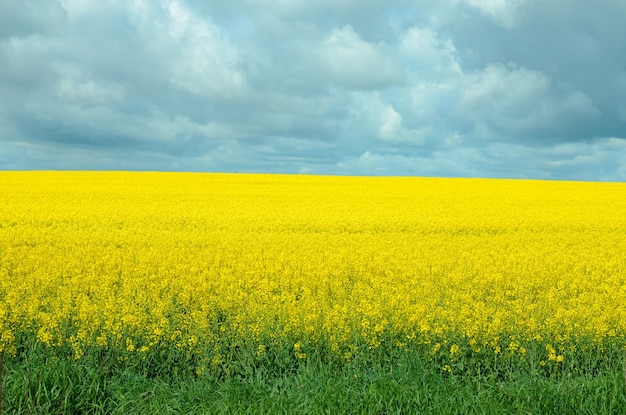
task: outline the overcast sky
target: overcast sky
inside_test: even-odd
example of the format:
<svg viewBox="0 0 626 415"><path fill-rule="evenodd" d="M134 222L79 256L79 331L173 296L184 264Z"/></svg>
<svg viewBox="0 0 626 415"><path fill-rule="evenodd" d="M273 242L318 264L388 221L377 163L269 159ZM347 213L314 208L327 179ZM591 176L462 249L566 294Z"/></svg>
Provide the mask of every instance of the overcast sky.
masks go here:
<svg viewBox="0 0 626 415"><path fill-rule="evenodd" d="M0 0L0 169L90 169L299 173L357 175L406 175L460 177L495 177L626 181L626 0L213 0Z"/></svg>

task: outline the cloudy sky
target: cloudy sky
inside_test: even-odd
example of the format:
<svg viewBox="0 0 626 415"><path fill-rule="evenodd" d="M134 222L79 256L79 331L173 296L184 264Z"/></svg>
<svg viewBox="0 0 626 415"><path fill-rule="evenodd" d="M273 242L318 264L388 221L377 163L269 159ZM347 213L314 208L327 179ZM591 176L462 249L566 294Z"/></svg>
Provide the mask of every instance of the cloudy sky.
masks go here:
<svg viewBox="0 0 626 415"><path fill-rule="evenodd" d="M626 181L626 1L615 0L213 0L0 0L0 169L91 169L300 173L358 175L410 175L460 177L495 177Z"/></svg>

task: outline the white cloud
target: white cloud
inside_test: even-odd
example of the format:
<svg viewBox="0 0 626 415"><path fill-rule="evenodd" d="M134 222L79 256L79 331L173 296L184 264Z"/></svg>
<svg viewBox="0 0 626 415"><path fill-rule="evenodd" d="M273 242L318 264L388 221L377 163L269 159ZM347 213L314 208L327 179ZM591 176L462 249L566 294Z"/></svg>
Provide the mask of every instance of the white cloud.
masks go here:
<svg viewBox="0 0 626 415"><path fill-rule="evenodd" d="M460 80L444 80L438 81L423 81L419 80L415 81L407 91L407 101L409 102L412 116L424 122L427 122L443 115L451 110L458 100Z"/></svg>
<svg viewBox="0 0 626 415"><path fill-rule="evenodd" d="M462 71L455 55L456 49L453 42L449 39L441 40L433 29L427 28L412 27L405 32L400 41L399 48L404 55L411 60L409 63L417 65L417 75L420 77L437 77L453 75L459 75Z"/></svg>
<svg viewBox="0 0 626 415"><path fill-rule="evenodd" d="M382 124L379 129L379 134L383 139L392 140L396 137L401 128L402 120L402 116L391 106L388 104L381 114Z"/></svg>
<svg viewBox="0 0 626 415"><path fill-rule="evenodd" d="M83 14L90 12L94 7L97 7L97 3L101 3L96 0L59 0L59 2L66 11L72 15Z"/></svg>
<svg viewBox="0 0 626 415"><path fill-rule="evenodd" d="M240 61L237 49L218 28L205 19L196 16L193 12L177 1L173 1L168 4L168 33L174 43L174 47L170 49L170 53L175 51L175 55L171 57L172 61L172 83L194 94L213 96L218 95L230 96L239 93L245 85L245 78L239 67Z"/></svg>
<svg viewBox="0 0 626 415"><path fill-rule="evenodd" d="M388 175L403 174L429 176L473 176L478 174L478 171L468 167L462 158L473 157L480 157L472 150L454 150L446 152L435 152L426 156L422 156L395 154L381 154L371 150L368 150L357 157L345 161L338 164L339 171L352 171L358 174L371 174Z"/></svg>
<svg viewBox="0 0 626 415"><path fill-rule="evenodd" d="M574 180L601 180L614 181L623 179L623 167L626 163L626 139L612 137L610 138L598 138L587 142L567 143L550 146L531 146L522 144L504 143L498 143L490 144L485 150L485 155L492 160L493 169L500 170L502 176L514 177L524 170L533 177L548 179L567 177Z"/></svg>
<svg viewBox="0 0 626 415"><path fill-rule="evenodd" d="M519 16L520 10L525 4L527 0L453 0L466 3L479 10L498 24L506 28L510 29L516 26Z"/></svg>
<svg viewBox="0 0 626 415"><path fill-rule="evenodd" d="M0 168L20 166L55 168L135 168L379 174L475 175L517 177L617 179L626 172L624 129L626 107L623 103L625 58L619 53L624 32L619 23L625 2L605 0L592 8L578 0L555 20L553 15L564 8L558 0L497 0L341 1L155 0L53 0L0 1Z"/></svg>
<svg viewBox="0 0 626 415"><path fill-rule="evenodd" d="M375 142L381 142L391 146L397 144L415 146L423 146L428 143L432 133L428 125L422 125L413 128L405 125L403 114L390 102L378 92L361 92L353 94L353 99L350 108L350 117L347 121L352 132L358 134L363 145L373 144ZM411 117L412 113L406 116Z"/></svg>
<svg viewBox="0 0 626 415"><path fill-rule="evenodd" d="M462 113L467 115L478 124L484 124L510 135L534 133L541 130L557 131L561 129L568 130L567 120L589 119L599 115L599 111L585 94L566 85L555 85L552 79L543 73L512 65L491 64L482 70L469 74L466 79L467 85L460 102L459 108Z"/></svg>
<svg viewBox="0 0 626 415"><path fill-rule="evenodd" d="M317 60L326 77L338 87L364 89L382 88L399 83L403 80L402 71L385 54L386 45L382 43L372 44L363 40L349 24L339 29L333 29L320 44L316 45L313 57Z"/></svg>
<svg viewBox="0 0 626 415"><path fill-rule="evenodd" d="M626 156L626 138L612 137L602 139L599 143L607 150L614 151L621 151L624 156Z"/></svg>

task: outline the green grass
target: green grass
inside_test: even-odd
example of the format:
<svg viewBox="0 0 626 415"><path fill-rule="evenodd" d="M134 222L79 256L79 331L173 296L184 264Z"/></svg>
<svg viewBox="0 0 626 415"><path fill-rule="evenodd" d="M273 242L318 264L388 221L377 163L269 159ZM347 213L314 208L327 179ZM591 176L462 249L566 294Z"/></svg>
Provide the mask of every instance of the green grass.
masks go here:
<svg viewBox="0 0 626 415"><path fill-rule="evenodd" d="M115 355L93 352L76 361L60 350L32 347L21 351L16 357L5 357L2 384L4 395L4 414L246 414L305 413L334 414L510 414L626 414L626 369L624 359L603 360L587 370L578 370L574 367L560 366L553 370L536 370L522 365L503 367L481 373L479 363L459 374L448 374L442 371L440 364L424 360L419 352L404 352L393 355L373 354L369 358L342 364L312 358L305 362L298 361L243 367L228 374L196 376L183 369L184 362L178 359L163 359L163 363L127 360L120 362Z"/></svg>

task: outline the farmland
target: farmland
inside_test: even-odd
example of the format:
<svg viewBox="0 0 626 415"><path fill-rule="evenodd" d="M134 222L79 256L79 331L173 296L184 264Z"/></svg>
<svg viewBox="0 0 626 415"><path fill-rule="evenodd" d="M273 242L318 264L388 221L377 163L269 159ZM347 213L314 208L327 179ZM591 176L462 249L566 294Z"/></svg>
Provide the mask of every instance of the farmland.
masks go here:
<svg viewBox="0 0 626 415"><path fill-rule="evenodd" d="M453 384L470 379L505 382L518 376L545 387L566 378L588 382L609 374L597 403L611 409L626 407L624 389L626 338L626 184L511 180L308 176L278 175L96 172L2 172L0 176L0 345L3 354L5 391L20 390L20 396L5 395L6 405L33 409L38 394L22 392L35 384L18 379L22 365L95 368L97 380L130 373L148 382L158 379L187 379L194 384L217 385L254 379L264 385L278 378L292 380L307 373L328 371L328 376L367 391L361 378L393 372L404 364L415 373L425 373L449 395ZM577 406L565 400L561 409ZM526 407L509 402L507 409ZM319 385L320 374L310 382Z"/></svg>

